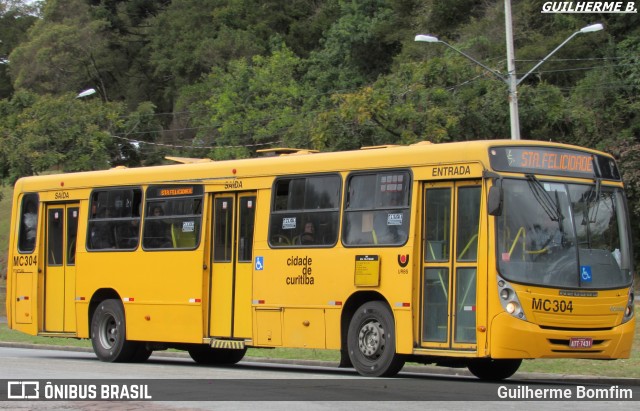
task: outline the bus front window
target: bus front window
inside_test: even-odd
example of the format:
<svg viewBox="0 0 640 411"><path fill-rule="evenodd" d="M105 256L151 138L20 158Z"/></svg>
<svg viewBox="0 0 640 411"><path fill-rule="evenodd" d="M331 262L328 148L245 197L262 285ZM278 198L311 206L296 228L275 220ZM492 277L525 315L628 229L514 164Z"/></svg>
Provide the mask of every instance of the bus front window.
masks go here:
<svg viewBox="0 0 640 411"><path fill-rule="evenodd" d="M505 179L503 183L504 203L502 214L497 218L498 271L507 279L515 282L552 287L583 288L621 288L629 285L632 279L629 234L622 191L614 187L605 187L599 183L588 185L542 182L529 175L528 180Z"/></svg>

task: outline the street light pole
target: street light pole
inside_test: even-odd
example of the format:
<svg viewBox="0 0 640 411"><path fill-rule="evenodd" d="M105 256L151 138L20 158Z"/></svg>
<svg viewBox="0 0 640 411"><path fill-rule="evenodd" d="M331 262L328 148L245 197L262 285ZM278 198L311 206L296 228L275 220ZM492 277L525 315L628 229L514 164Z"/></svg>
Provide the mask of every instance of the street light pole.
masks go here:
<svg viewBox="0 0 640 411"><path fill-rule="evenodd" d="M507 80L509 92L510 126L512 140L520 140L521 138L520 134L519 113L517 87L518 83L515 65L515 56L513 36L511 2L510 0L505 0L505 23L507 62L508 78Z"/></svg>
<svg viewBox="0 0 640 411"><path fill-rule="evenodd" d="M506 37L507 59L507 68L508 72L506 76L497 71L492 69L458 49L432 35L416 35L414 40L420 42L441 43L475 63L491 73L496 77L507 84L509 92L510 124L511 132L511 139L516 140L521 140L520 131L518 101L517 86L536 69L545 62L562 47L574 37L579 34L599 31L603 29L603 24L595 24L585 27L574 33L565 40L550 53L518 80L515 65L515 55L513 41L511 2L510 0L505 0L505 21Z"/></svg>

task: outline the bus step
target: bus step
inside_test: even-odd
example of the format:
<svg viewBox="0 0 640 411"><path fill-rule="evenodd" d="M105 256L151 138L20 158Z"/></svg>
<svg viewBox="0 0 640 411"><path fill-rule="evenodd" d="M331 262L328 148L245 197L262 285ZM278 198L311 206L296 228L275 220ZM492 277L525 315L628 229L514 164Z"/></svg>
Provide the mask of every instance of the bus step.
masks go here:
<svg viewBox="0 0 640 411"><path fill-rule="evenodd" d="M217 348L230 349L241 350L245 348L245 340L230 340L212 339L209 345L213 348Z"/></svg>
<svg viewBox="0 0 640 411"><path fill-rule="evenodd" d="M62 338L77 337L77 334L74 332L48 332L44 331L46 332L38 332L37 336L44 337L60 337Z"/></svg>

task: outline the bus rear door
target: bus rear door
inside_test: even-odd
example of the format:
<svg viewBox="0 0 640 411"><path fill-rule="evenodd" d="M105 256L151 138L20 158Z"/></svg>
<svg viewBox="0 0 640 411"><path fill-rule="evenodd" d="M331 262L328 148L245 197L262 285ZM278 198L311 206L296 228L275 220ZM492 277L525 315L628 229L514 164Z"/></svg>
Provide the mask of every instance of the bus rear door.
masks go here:
<svg viewBox="0 0 640 411"><path fill-rule="evenodd" d="M46 205L46 249L44 284L44 332L72 332L76 330L75 304L75 262L79 207L79 203L67 204Z"/></svg>
<svg viewBox="0 0 640 411"><path fill-rule="evenodd" d="M251 311L252 277L252 255L256 199L256 192L244 192L213 195L213 233L210 290L210 336L226 338L250 338L252 334Z"/></svg>

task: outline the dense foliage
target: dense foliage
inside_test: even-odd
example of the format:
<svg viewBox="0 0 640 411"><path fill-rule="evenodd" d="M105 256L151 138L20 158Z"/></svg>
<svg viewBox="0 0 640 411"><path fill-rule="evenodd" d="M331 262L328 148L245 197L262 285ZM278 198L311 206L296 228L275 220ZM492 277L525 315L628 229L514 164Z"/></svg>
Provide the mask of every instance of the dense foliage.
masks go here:
<svg viewBox="0 0 640 411"><path fill-rule="evenodd" d="M499 0L121 0L50 0L42 1L0 0L0 171L5 181L51 169L66 171L102 168L122 164L134 166L158 163L167 154L220 159L253 156L258 147L291 146L341 151L367 145L505 138L510 137L506 84L443 45L413 42L414 34L430 32L498 71L506 74L503 1ZM629 192L630 207L636 222L640 220L640 23L639 14L541 14L541 1L512 1L518 75L522 75L571 34L590 23L602 22L606 30L577 36L519 86L520 119L523 138L565 142L606 150L618 156ZM77 93L91 87L98 91L93 97L77 99Z"/></svg>

